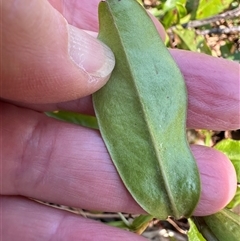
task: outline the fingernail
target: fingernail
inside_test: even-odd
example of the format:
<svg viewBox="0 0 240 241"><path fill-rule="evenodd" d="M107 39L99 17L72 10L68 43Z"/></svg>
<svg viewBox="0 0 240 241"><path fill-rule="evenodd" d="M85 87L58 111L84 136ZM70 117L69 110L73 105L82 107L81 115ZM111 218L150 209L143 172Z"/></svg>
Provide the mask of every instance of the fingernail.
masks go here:
<svg viewBox="0 0 240 241"><path fill-rule="evenodd" d="M109 47L104 44L95 38L91 36L85 32L69 24L69 49L68 49L71 60L79 67L90 75L94 77L103 78L109 75L112 71L114 67L115 63L115 59L113 54Z"/></svg>

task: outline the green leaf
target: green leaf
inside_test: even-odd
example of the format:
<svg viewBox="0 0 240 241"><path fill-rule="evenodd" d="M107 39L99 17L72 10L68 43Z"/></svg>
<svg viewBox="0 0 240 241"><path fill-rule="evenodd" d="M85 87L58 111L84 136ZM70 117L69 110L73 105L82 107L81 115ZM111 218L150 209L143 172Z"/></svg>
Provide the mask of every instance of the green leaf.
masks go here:
<svg viewBox="0 0 240 241"><path fill-rule="evenodd" d="M181 26L177 26L177 28L173 30L181 39L183 42L185 46L185 49L191 50L192 51L197 52L197 46L195 42L196 35L194 31L194 30L183 29Z"/></svg>
<svg viewBox="0 0 240 241"><path fill-rule="evenodd" d="M196 41L197 51L203 53L210 55L212 55L212 52L210 48L207 44L206 40L205 40L204 36L198 35L196 37Z"/></svg>
<svg viewBox="0 0 240 241"><path fill-rule="evenodd" d="M139 215L139 216L135 218L130 226L132 230L140 234L143 232L148 225L151 220L152 222L153 216L149 215Z"/></svg>
<svg viewBox="0 0 240 241"><path fill-rule="evenodd" d="M174 25L178 24L181 19L185 16L186 16L187 12L186 7L185 9L186 0L168 0L164 2L166 3L160 4L159 3L158 9L155 8L151 9L151 13L155 16L158 17L161 21L161 22L166 29Z"/></svg>
<svg viewBox="0 0 240 241"><path fill-rule="evenodd" d="M197 35L194 30L187 29L183 29L181 26L177 26L173 31L180 37L184 44L182 48L190 50L196 52L202 52L211 55L211 51L206 42L203 36ZM182 46L177 46L180 47Z"/></svg>
<svg viewBox="0 0 240 241"><path fill-rule="evenodd" d="M227 206L227 208L232 209L239 205L240 203L240 188L238 185L236 193L234 197L231 201Z"/></svg>
<svg viewBox="0 0 240 241"><path fill-rule="evenodd" d="M180 19L186 16L187 15L187 11L184 5L180 3L177 3L176 5L177 11L178 9L178 13L179 19Z"/></svg>
<svg viewBox="0 0 240 241"><path fill-rule="evenodd" d="M223 46L220 47L221 55L224 58L232 60L237 61L239 62L240 60L240 53L238 48L234 46L236 45L234 44L236 43L228 41L230 42L226 42Z"/></svg>
<svg viewBox="0 0 240 241"><path fill-rule="evenodd" d="M99 4L100 28L99 39L109 46L115 54L116 65L109 81L102 89L93 95L93 101L101 133L109 152L119 174L130 193L143 209L153 216L165 220L169 215L179 218L183 216L190 216L198 203L200 191L200 183L198 170L186 139L186 118L187 96L185 84L179 69L162 41L148 14L135 0L108 0Z"/></svg>
<svg viewBox="0 0 240 241"><path fill-rule="evenodd" d="M205 222L217 238L220 241L239 241L240 233L240 216L227 209L224 209L219 212L213 215L203 217L203 218Z"/></svg>
<svg viewBox="0 0 240 241"><path fill-rule="evenodd" d="M197 11L196 15L196 19L201 19L210 17L218 14L222 12L227 8L228 8L231 3L234 0L200 0L200 2Z"/></svg>
<svg viewBox="0 0 240 241"><path fill-rule="evenodd" d="M164 28L168 29L170 27L173 25L177 24L179 21L178 13L176 8L172 9L168 11L164 14L164 18L161 21L162 25L163 23Z"/></svg>
<svg viewBox="0 0 240 241"><path fill-rule="evenodd" d="M215 148L218 150L222 152L230 159L234 166L236 171L237 177L237 181L240 182L240 142L239 140L225 139L215 145Z"/></svg>
<svg viewBox="0 0 240 241"><path fill-rule="evenodd" d="M129 230L129 226L125 223L122 221L114 221L106 223L111 226L127 230Z"/></svg>
<svg viewBox="0 0 240 241"><path fill-rule="evenodd" d="M202 235L197 228L197 227L191 219L189 219L190 229L188 232L188 240L191 241L206 241L206 240Z"/></svg>
<svg viewBox="0 0 240 241"><path fill-rule="evenodd" d="M150 215L139 215L138 217L134 218L132 222L128 221L120 212L119 215L122 220L123 221L120 221L108 222L109 225L117 227L128 230L132 232L139 233L137 234L142 234L142 233L148 226L150 221L152 221L153 217Z"/></svg>
<svg viewBox="0 0 240 241"><path fill-rule="evenodd" d="M46 115L50 117L52 117L56 119L72 123L86 127L96 129L98 129L98 125L96 117L82 114L78 113L71 112L67 111L58 111L54 112L46 112Z"/></svg>
<svg viewBox="0 0 240 241"><path fill-rule="evenodd" d="M188 0L186 4L186 8L188 13L191 13L191 19L195 19L196 18L196 14L199 4L200 0Z"/></svg>
<svg viewBox="0 0 240 241"><path fill-rule="evenodd" d="M180 5L185 6L186 2L186 0L168 0L164 3L163 8L163 10L168 11L175 8L177 6L175 5Z"/></svg>
<svg viewBox="0 0 240 241"><path fill-rule="evenodd" d="M203 217L192 217L192 219L194 222L194 223L199 231L202 235L207 241L219 241L215 235L207 225L204 220Z"/></svg>

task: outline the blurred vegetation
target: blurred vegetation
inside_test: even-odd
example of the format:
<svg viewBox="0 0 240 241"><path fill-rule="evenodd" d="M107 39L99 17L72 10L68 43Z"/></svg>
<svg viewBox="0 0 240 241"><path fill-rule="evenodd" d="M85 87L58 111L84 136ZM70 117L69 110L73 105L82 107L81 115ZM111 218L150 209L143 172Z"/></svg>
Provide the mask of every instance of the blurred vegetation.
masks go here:
<svg viewBox="0 0 240 241"><path fill-rule="evenodd" d="M168 36L166 43L168 47L176 48L200 52L215 56L240 61L239 43L240 44L239 38L240 28L240 15L239 0L164 0L160 1L154 0L143 0L142 3L154 16L158 18L165 28L167 32Z"/></svg>

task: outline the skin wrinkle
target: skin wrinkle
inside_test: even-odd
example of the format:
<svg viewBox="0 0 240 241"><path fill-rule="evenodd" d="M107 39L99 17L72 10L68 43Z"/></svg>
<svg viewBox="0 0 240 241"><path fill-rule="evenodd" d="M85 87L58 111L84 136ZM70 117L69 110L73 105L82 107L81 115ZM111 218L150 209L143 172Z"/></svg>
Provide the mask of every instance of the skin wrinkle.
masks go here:
<svg viewBox="0 0 240 241"><path fill-rule="evenodd" d="M193 119L197 119L199 123L209 123L205 128L209 126L211 128L212 123L218 123L218 127L216 124L214 130L224 130L229 123L231 123L233 127L229 129L237 129L240 123L235 114L236 113L237 105L239 102L239 98L236 93L228 92L229 87L224 89L220 85L216 85L212 86L211 84L207 83L205 79L195 76L192 80L188 76L188 81L194 81L198 80L202 84L193 88L189 89L192 97L189 101L189 106L188 115L191 116L193 114L197 117ZM194 127L196 128L196 124L194 125L190 122L188 122L188 125L193 128ZM223 116L221 115L216 115L216 113L225 113L229 113ZM204 128L204 126L198 126L197 128ZM211 95L211 100L207 97ZM203 111L206 113L203 115ZM236 91L235 88L232 88ZM232 103L231 105L228 103Z"/></svg>
<svg viewBox="0 0 240 241"><path fill-rule="evenodd" d="M217 172L216 175L213 175L214 172L210 173L212 174L206 174L208 173L201 172L202 175L207 177L211 177L212 178L217 177Z"/></svg>
<svg viewBox="0 0 240 241"><path fill-rule="evenodd" d="M81 163L78 158L74 159L78 162L73 162L71 157L71 159L70 158L69 163L67 163L64 165L59 165L61 172L65 173L69 173L76 174L69 177L70 178L76 179L78 178L82 178L86 176L86 179L90 179L88 177L90 176L89 173L94 173L96 170L99 173L107 174L106 176L111 173L114 173L114 171L112 167L112 165L108 165L109 167L109 169L106 168L106 165L102 165L98 161L99 167L98 169L93 169L92 167L88 166L85 165L86 161L89 161L89 159L85 159L85 163L81 157L82 163ZM71 165L71 163L76 163L78 165ZM98 179L98 175L93 178ZM81 173L81 176L78 175L78 173ZM91 160L95 162L96 162L96 158L95 160ZM64 161L64 158L63 159Z"/></svg>
<svg viewBox="0 0 240 241"><path fill-rule="evenodd" d="M81 11L79 6L78 5L78 1L74 0L67 1L63 0L48 0L49 3L64 16L69 23L74 26L79 26L77 27L81 28L77 22L82 23L83 20L86 25L89 21L90 22L87 18L82 15L84 14L79 15L78 12ZM82 0L80 4L84 4L84 0L83 2ZM78 18L77 18L73 16L78 16ZM82 20L78 20L79 17ZM85 14L86 10L86 8L84 12ZM97 7L95 6L93 7L95 7L94 9ZM71 11L68 10L70 9ZM87 21L85 20L87 19Z"/></svg>
<svg viewBox="0 0 240 241"><path fill-rule="evenodd" d="M23 141L20 141L16 147L16 156L17 160L11 160L13 159L8 160L8 155L9 157L11 150L12 152L12 144L10 150L7 148L3 148L3 157L5 157L8 162L13 163L13 167L14 169L18 166L19 162L21 167L23 164L22 152L17 152L20 150L24 152L25 150L25 146ZM7 129L2 129L3 133L3 136L13 136L13 135L18 136L21 134L21 135L24 134L20 132L23 130L20 128L18 128L17 131L13 128L13 130L9 125L8 131L9 132L5 135L5 131L3 131ZM4 117L8 110L7 105L1 104L1 108L2 116ZM18 179L11 178L12 183L16 186L14 188L18 191L17 187L19 183L17 181ZM28 136L31 135L31 132L25 132L24 135L26 138L26 140L27 142L30 137ZM8 126L8 121L7 121L3 118L2 117L3 125L4 126ZM13 121L13 125L17 125L17 121L15 118ZM7 172L4 172L3 175L7 175ZM6 144L7 139L5 139L4 143ZM8 146L7 144L6 147ZM11 170L6 170L9 171ZM4 179L5 181L5 176Z"/></svg>
<svg viewBox="0 0 240 241"><path fill-rule="evenodd" d="M213 185L212 184L209 180L209 178L207 179L208 181L205 180L205 178L202 179L202 184L207 186L208 192L210 189L212 194L217 193L216 191L219 190L217 191L221 191L221 189L222 188L218 187L217 188ZM214 177L210 177L213 179L214 179ZM219 183L220 185L223 183Z"/></svg>
<svg viewBox="0 0 240 241"><path fill-rule="evenodd" d="M197 80L199 75L205 77L201 80L204 80L206 86L210 85L210 89L211 87L216 93L216 88L220 88L224 92L231 89L234 93L233 92L234 97L240 91L236 88L236 84L239 83L239 64L235 62L227 60L209 56L202 54L190 52L183 50L169 49L173 57L178 63L181 70L184 76L191 81ZM191 56L199 59L198 63L190 62L192 59L188 57ZM186 68L186 66L190 66L194 67L195 71L193 72L190 68ZM219 79L219 78L223 80L220 85L216 85ZM222 69L227 70L229 71L222 71ZM228 79L231 81L223 81ZM208 78L205 78L207 74ZM183 61L178 61L180 59ZM213 59L215 60L213 63ZM229 87L230 84L230 89Z"/></svg>
<svg viewBox="0 0 240 241"><path fill-rule="evenodd" d="M78 27L79 28L87 29L88 30L97 32L98 30L98 24L97 9L98 9L96 1L92 3L88 3L89 7L89 11L87 11L87 9L82 7L84 4L84 0L81 1L81 2L74 0L69 1L71 2L66 1L62 4L64 9L68 9L68 10L68 11L64 11L63 15L66 17L67 21L73 25ZM77 18L73 16L78 16L78 12L79 12L83 13ZM93 9L95 9L95 14L93 14ZM71 5L71 7L71 8L68 7L68 5ZM70 9L72 10L70 12L69 10L69 8ZM72 7L72 6L76 6L74 7ZM84 9L84 11L81 10Z"/></svg>
<svg viewBox="0 0 240 241"><path fill-rule="evenodd" d="M36 189L44 183L47 176L48 171L51 165L51 162L54 151L54 147L56 143L58 132L54 132L50 141L45 142L44 137L44 133L48 130L46 123L41 119L36 122L36 124L32 126L30 136L24 141L25 145L21 158L21 164L16 172L16 179L15 177L17 189L19 194L23 194L20 187L25 185L18 180L22 180L19 176L25 176L25 172L29 173L29 168L33 170L31 167L36 167L36 160L29 159L32 151L41 148L41 162L37 162L42 164L38 166L40 166L42 170L38 170L36 173L36 168L34 168L35 172L31 181L31 188ZM23 181L27 181L24 178ZM27 180L28 185L30 184ZM53 128L50 130L53 131Z"/></svg>
<svg viewBox="0 0 240 241"><path fill-rule="evenodd" d="M189 117L187 124L188 122L188 128L191 129L206 129L210 130L213 129L213 122L215 125L214 129L215 131L219 130L220 131L232 129L226 127L230 124L228 123L232 123L232 127L233 126L237 126L238 125L238 121L235 125L235 122L231 120L232 121L227 121L225 115L225 120L222 120L221 117L211 117L207 116L207 112L206 115L203 115L202 110L198 110L196 109L195 111L191 110L188 110L188 115L190 116L194 116L196 120L197 119L198 119L198 123L197 125L192 121L192 117L191 120ZM216 122L217 124L217 125L215 124ZM236 128L231 128L234 129Z"/></svg>
<svg viewBox="0 0 240 241"><path fill-rule="evenodd" d="M68 167L68 170L73 170L77 172L77 174L80 169L83 173L84 171L84 174L88 174L85 176L89 176L89 174L95 171L98 171L99 173L108 174L113 173L113 170L112 165L110 165L108 166L112 169L108 170L107 168L99 169L97 169L95 170L90 167L87 167L86 169L85 165L81 165L80 168L75 166L73 167ZM104 166L105 168L106 164L102 165L103 164L98 162L100 167L101 165ZM90 159L84 159L87 161ZM92 161L97 161L96 159ZM78 160L80 159L75 159Z"/></svg>
<svg viewBox="0 0 240 241"><path fill-rule="evenodd" d="M76 26L75 20L74 20L73 16L77 16L76 15L79 11L79 10L76 3L78 2L75 0L71 0L71 3L68 2L70 1L66 1L64 0L62 4L63 14L67 20L69 22L74 26ZM68 6L68 5L75 6L70 8ZM71 8L71 12L69 12L69 8L70 10Z"/></svg>
<svg viewBox="0 0 240 241"><path fill-rule="evenodd" d="M48 173L50 168L54 153L55 149L54 147L56 146L58 133L57 132L53 132L55 133L51 136L51 140L45 145L44 144L45 149L43 152L41 149L41 153L45 154L44 157L44 158L46 161L44 167L45 165L45 169L43 173L42 173L43 175L36 178L36 186L41 185L39 184L44 183L44 177L47 176ZM39 127L39 139L41 143L43 138L44 141L44 133L48 131L45 124L44 122L42 123L40 122L38 126L36 126ZM36 127L35 131L35 133L38 133L38 131ZM35 137L34 139L36 139Z"/></svg>
<svg viewBox="0 0 240 241"><path fill-rule="evenodd" d="M201 84L204 83L204 85L201 85L199 86L197 90L198 91L202 92L203 94L202 98L198 98L198 100L202 102L203 105L204 103L204 109L205 109L209 111L215 110L212 108L218 108L221 110L230 106L226 103L222 103L222 105L219 105L219 97L221 97L222 92L227 98L227 102L232 101L233 103L237 103L235 102L239 100L233 97L237 96L232 93L226 93L227 89L224 90L220 87L222 86L212 86L205 82L203 78L201 79L197 77L195 77L195 79L200 80ZM211 96L212 99L211 104L211 108L208 108L209 106L208 102L207 96ZM196 95L194 96L199 97L201 96ZM203 87L207 86L204 89ZM201 86L202 86L202 90L201 87ZM226 105L223 105L224 104Z"/></svg>

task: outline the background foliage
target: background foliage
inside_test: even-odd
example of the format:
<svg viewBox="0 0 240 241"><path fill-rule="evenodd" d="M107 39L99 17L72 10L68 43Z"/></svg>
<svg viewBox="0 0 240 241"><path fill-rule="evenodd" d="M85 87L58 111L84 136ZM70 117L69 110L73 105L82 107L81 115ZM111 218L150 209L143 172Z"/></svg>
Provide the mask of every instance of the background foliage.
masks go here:
<svg viewBox="0 0 240 241"><path fill-rule="evenodd" d="M153 15L157 17L166 29L168 34L167 45L171 47L200 52L215 56L236 60L240 61L239 45L240 19L239 0L164 0L160 1L152 0L142 1L144 5Z"/></svg>

